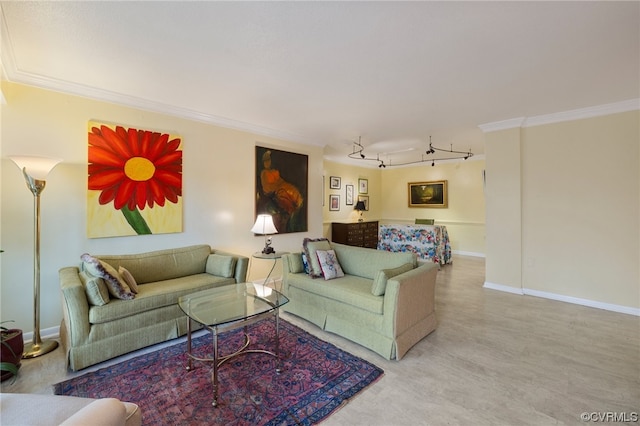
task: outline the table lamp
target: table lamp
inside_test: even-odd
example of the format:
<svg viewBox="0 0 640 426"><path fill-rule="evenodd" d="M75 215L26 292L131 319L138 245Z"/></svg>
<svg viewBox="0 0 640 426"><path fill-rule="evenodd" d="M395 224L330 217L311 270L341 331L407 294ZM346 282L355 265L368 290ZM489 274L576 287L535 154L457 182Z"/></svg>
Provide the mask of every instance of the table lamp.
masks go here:
<svg viewBox="0 0 640 426"><path fill-rule="evenodd" d="M366 209L364 201L361 200L357 202L354 209L355 210L359 211L360 215L358 222L362 222L363 221L362 212Z"/></svg>
<svg viewBox="0 0 640 426"><path fill-rule="evenodd" d="M271 245L272 241L270 235L275 234L278 232L274 224L272 216L268 214L262 214L258 215L255 223L251 229L251 232L256 233L254 234L264 235L265 239L265 246L261 253L265 254L271 254L276 253L274 249Z"/></svg>

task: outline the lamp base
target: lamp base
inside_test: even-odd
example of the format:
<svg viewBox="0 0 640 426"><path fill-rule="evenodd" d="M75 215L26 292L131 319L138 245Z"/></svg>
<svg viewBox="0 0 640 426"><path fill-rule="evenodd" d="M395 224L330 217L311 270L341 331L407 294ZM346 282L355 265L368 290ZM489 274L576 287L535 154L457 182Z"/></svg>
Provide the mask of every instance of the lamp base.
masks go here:
<svg viewBox="0 0 640 426"><path fill-rule="evenodd" d="M263 254L271 254L275 253L275 251L273 247L269 246L266 246L262 251Z"/></svg>
<svg viewBox="0 0 640 426"><path fill-rule="evenodd" d="M58 347L58 342L54 340L47 340L41 342L38 344L29 343L25 344L23 353L22 358L25 359L34 358L48 353L54 350Z"/></svg>

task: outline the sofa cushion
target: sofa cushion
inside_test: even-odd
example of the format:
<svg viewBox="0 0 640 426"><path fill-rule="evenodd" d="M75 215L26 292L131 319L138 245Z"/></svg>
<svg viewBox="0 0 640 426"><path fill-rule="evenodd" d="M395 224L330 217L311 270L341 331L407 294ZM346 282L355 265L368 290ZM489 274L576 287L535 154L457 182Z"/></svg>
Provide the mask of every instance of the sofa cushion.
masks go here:
<svg viewBox="0 0 640 426"><path fill-rule="evenodd" d="M103 278L107 284L110 294L116 298L126 300L134 299L134 295L115 268L106 262L100 260L86 253L81 256L83 263L83 269L91 275L97 277Z"/></svg>
<svg viewBox="0 0 640 426"><path fill-rule="evenodd" d="M101 278L92 276L86 271L81 271L79 275L81 281L82 281L87 299L91 305L102 306L110 302L109 292L105 281Z"/></svg>
<svg viewBox="0 0 640 426"><path fill-rule="evenodd" d="M101 255L97 257L117 268L121 266L125 267L132 275L135 279L138 285L153 282L171 279L205 272L206 263L211 250L210 245L196 245L181 248L161 250L137 254L113 255Z"/></svg>
<svg viewBox="0 0 640 426"><path fill-rule="evenodd" d="M309 265L310 272L309 275L314 278L322 277L322 269L319 262L316 252L318 250L329 250L332 248L327 238L320 238L316 239L304 238L303 243L303 249L306 255Z"/></svg>
<svg viewBox="0 0 640 426"><path fill-rule="evenodd" d="M210 274L222 277L229 278L233 277L234 275L236 263L236 258L232 256L215 254L209 254L206 264L205 271Z"/></svg>
<svg viewBox="0 0 640 426"><path fill-rule="evenodd" d="M417 267L417 256L413 253L394 253L366 248L349 246L333 242L331 247L336 253L345 274L349 275L354 275L373 280L379 270L393 268L400 266L406 263L410 263Z"/></svg>
<svg viewBox="0 0 640 426"><path fill-rule="evenodd" d="M177 305L179 297L196 291L235 283L235 279L219 277L203 272L203 273L151 283L139 286L139 292L134 300L112 300L107 306L92 306L89 310L89 323L94 324L105 323L127 317L133 317L137 314L166 306Z"/></svg>
<svg viewBox="0 0 640 426"><path fill-rule="evenodd" d="M300 273L298 274L289 274L287 278L290 293L293 288L303 291L311 295L315 295L323 297L377 314L383 315L383 308L384 296L376 296L372 295L371 290L372 280L350 275L328 281L317 282L305 274Z"/></svg>
<svg viewBox="0 0 640 426"><path fill-rule="evenodd" d="M387 280L391 278L413 269L414 269L413 263L407 263L395 268L385 269L378 271L372 285L371 290L372 294L376 296L380 296L384 294L386 290Z"/></svg>
<svg viewBox="0 0 640 426"><path fill-rule="evenodd" d="M123 279L129 287L133 293L138 293L138 288L137 283L135 279L127 269L122 266L120 266L118 270Z"/></svg>
<svg viewBox="0 0 640 426"><path fill-rule="evenodd" d="M325 280L336 279L334 278L344 277L344 273L339 263L334 250L317 250L317 254L318 258Z"/></svg>

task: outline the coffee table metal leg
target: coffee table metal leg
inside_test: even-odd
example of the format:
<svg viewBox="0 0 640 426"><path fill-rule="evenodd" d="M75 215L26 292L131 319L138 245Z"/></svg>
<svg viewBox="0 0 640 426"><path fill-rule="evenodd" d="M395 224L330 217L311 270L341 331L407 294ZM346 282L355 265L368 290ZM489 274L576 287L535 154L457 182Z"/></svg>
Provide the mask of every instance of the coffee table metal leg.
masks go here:
<svg viewBox="0 0 640 426"><path fill-rule="evenodd" d="M276 368L276 373L279 374L282 372L281 360L280 356L279 343L279 309L276 309L274 314L275 318L275 346Z"/></svg>
<svg viewBox="0 0 640 426"><path fill-rule="evenodd" d="M190 317L187 317L187 355L188 363L186 368L189 372L192 368L192 321Z"/></svg>
<svg viewBox="0 0 640 426"><path fill-rule="evenodd" d="M217 327L213 327L212 331L213 337L213 367L212 372L213 394L213 401L212 403L213 407L217 407L218 403L218 336Z"/></svg>

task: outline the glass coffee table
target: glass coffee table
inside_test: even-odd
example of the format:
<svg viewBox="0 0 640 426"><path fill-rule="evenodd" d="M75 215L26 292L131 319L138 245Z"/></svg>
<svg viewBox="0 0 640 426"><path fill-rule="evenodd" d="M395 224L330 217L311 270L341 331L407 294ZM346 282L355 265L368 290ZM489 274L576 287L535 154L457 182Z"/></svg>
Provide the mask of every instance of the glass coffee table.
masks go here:
<svg viewBox="0 0 640 426"><path fill-rule="evenodd" d="M241 283L222 286L189 294L179 298L178 303L183 312L188 316L187 327L187 351L188 359L187 370L192 370L192 360L209 362L213 364L212 374L213 396L212 404L215 408L218 404L218 368L228 360L237 356L249 353L263 353L276 357L276 372L281 373L281 363L279 347L279 308L289 301L284 295L273 289L260 284L246 283ZM249 349L250 341L247 332L247 326L271 316L275 319L274 352L261 349ZM202 325L212 333L213 347L212 358L199 358L192 354L192 320ZM219 357L218 340L218 333L244 326L244 344L236 351L223 357Z"/></svg>

